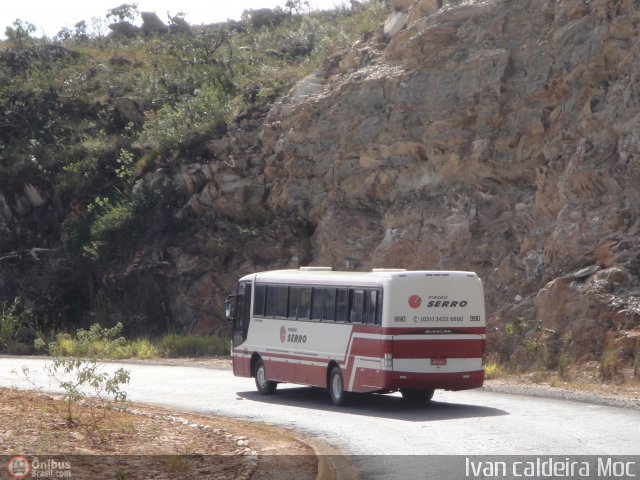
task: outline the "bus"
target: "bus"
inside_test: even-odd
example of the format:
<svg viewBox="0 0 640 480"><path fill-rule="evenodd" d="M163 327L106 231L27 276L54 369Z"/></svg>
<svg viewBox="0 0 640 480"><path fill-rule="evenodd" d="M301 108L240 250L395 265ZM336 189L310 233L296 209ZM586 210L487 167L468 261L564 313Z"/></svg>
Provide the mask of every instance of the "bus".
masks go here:
<svg viewBox="0 0 640 480"><path fill-rule="evenodd" d="M290 383L320 387L328 390L334 405L343 405L356 393L390 393L399 391L406 400L415 403L429 402L435 389L460 390L482 387L484 379L483 357L486 335L484 297L482 283L476 273L463 271L407 271L403 269L374 269L369 272L350 272L334 271L328 267L302 267L295 269L251 273L239 279L235 294L227 297L225 304L226 317L232 322L232 362L234 376L255 378L256 390L265 395L275 393L278 383Z"/></svg>

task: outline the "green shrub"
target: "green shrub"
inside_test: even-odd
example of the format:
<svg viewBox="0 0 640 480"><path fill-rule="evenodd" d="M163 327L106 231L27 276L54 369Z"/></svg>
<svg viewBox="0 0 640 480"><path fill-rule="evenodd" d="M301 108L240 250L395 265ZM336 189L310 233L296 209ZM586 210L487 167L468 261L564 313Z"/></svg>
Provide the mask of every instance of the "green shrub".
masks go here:
<svg viewBox="0 0 640 480"><path fill-rule="evenodd" d="M133 239L139 225L135 221L136 217L133 204L120 196L119 200L112 200L107 197L97 197L87 210L87 220L78 219L75 230L69 226L67 230L79 235L71 238L74 243L82 245L83 254L90 259L99 261L107 257L111 251L117 249L123 242ZM88 239L86 235L87 226L84 222L88 222ZM121 235L126 230L127 235Z"/></svg>
<svg viewBox="0 0 640 480"><path fill-rule="evenodd" d="M485 365L484 376L485 374L485 379L489 380L494 379L499 377L502 372L500 365L495 361L488 361Z"/></svg>
<svg viewBox="0 0 640 480"><path fill-rule="evenodd" d="M121 323L111 328L104 328L99 324L95 323L88 330L82 329L78 329L74 337L66 333L56 335L56 341L49 344L49 352L55 357L72 356L110 358L117 349L125 346L127 342L125 338L120 335L123 327Z"/></svg>
<svg viewBox="0 0 640 480"><path fill-rule="evenodd" d="M570 380L570 370L569 368L572 362L572 356L570 350L572 339L572 333L568 332L562 336L560 349L558 353L557 365L557 369L558 375L562 380Z"/></svg>
<svg viewBox="0 0 640 480"><path fill-rule="evenodd" d="M149 359L156 358L160 356L158 347L152 343L149 339L139 339L130 342L131 348L131 353L130 358Z"/></svg>
<svg viewBox="0 0 640 480"><path fill-rule="evenodd" d="M39 339L41 335L33 321L31 310L23 307L20 297L15 297L13 301L9 302L0 302L0 353L21 354L32 353L36 348L34 341Z"/></svg>
<svg viewBox="0 0 640 480"><path fill-rule="evenodd" d="M11 353L18 342L19 329L22 323L17 312L19 301L16 297L12 303L2 302L0 305L0 351Z"/></svg>
<svg viewBox="0 0 640 480"><path fill-rule="evenodd" d="M159 340L159 347L163 356L168 357L191 357L204 356L229 355L230 348L228 339L212 335L206 336L201 336L190 334L185 335L171 334L167 334Z"/></svg>
<svg viewBox="0 0 640 480"><path fill-rule="evenodd" d="M484 375L487 380L498 378L503 372L500 363L499 352L493 352L485 356L484 365Z"/></svg>
<svg viewBox="0 0 640 480"><path fill-rule="evenodd" d="M159 348L148 339L129 340L120 335L123 325L119 323L111 328L103 328L98 324L92 325L89 330L79 329L74 337L66 332L58 334L55 341L49 345L50 354L61 357L95 357L114 360L134 358L147 359L159 357Z"/></svg>
<svg viewBox="0 0 640 480"><path fill-rule="evenodd" d="M187 146L196 140L206 135L211 135L226 124L227 97L218 87L205 86L192 96L187 96L175 105L165 105L155 113L151 113L148 117L136 145L142 149L163 152Z"/></svg>
<svg viewBox="0 0 640 480"><path fill-rule="evenodd" d="M606 382L618 382L623 380L624 378L621 364L620 353L618 349L614 347L606 347L602 353L599 366L601 379Z"/></svg>

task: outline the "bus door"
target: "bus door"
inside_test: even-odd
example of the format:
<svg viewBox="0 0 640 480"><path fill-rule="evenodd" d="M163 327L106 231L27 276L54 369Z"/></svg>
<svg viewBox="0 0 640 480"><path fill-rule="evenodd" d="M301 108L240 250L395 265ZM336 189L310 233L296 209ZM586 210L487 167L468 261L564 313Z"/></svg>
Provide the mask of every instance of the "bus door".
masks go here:
<svg viewBox="0 0 640 480"><path fill-rule="evenodd" d="M232 316L232 347L235 348L241 345L246 341L249 327L251 312L251 301L252 281L239 282L235 297L235 311ZM233 362L234 372L235 375L245 375L251 372L244 372L247 362Z"/></svg>
<svg viewBox="0 0 640 480"><path fill-rule="evenodd" d="M350 355L347 359L347 365L351 364L355 365L350 375L356 375L353 379L349 378L349 383L355 391L363 392L379 390L383 387L383 372L384 347L380 330L381 318L382 290L378 288L356 288L348 289L349 303L349 321L352 325L353 331L353 342Z"/></svg>

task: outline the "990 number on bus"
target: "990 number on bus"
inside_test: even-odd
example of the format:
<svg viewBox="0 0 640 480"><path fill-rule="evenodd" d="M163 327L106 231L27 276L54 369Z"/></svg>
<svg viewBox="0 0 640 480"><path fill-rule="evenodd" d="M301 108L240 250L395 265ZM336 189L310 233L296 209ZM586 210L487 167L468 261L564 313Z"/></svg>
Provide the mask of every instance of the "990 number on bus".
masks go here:
<svg viewBox="0 0 640 480"><path fill-rule="evenodd" d="M482 317L478 316L471 315L470 317L470 321L478 321L478 322L482 319L480 318Z"/></svg>
<svg viewBox="0 0 640 480"><path fill-rule="evenodd" d="M394 316L394 322L406 322L406 317L404 316Z"/></svg>

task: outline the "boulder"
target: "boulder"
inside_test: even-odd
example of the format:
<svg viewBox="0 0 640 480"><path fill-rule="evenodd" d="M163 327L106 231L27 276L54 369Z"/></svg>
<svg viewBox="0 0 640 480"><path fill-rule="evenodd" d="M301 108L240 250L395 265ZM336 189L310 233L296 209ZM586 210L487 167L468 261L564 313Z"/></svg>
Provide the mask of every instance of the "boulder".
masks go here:
<svg viewBox="0 0 640 480"><path fill-rule="evenodd" d="M384 34L388 40L394 37L406 26L408 18L408 13L404 11L396 11L389 15L389 16L385 22L384 27Z"/></svg>
<svg viewBox="0 0 640 480"><path fill-rule="evenodd" d="M155 35L167 33L169 30L168 26L162 22L155 12L141 12L142 23L142 32L146 35Z"/></svg>
<svg viewBox="0 0 640 480"><path fill-rule="evenodd" d="M137 128L141 128L145 119L143 110L139 103L134 99L127 97L118 97L113 99L114 117L114 123L119 128L123 128L132 122Z"/></svg>

